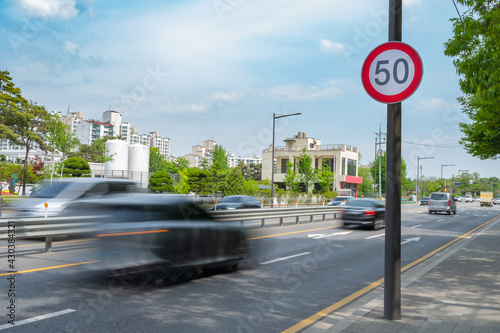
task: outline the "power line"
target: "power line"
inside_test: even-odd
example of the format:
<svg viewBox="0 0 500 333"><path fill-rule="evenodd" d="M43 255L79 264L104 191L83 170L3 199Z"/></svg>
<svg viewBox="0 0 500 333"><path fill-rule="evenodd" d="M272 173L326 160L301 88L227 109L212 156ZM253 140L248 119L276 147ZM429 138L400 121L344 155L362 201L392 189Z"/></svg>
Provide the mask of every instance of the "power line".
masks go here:
<svg viewBox="0 0 500 333"><path fill-rule="evenodd" d="M404 140L402 140L402 142L410 144L422 146L437 147L447 148L448 147L459 147L462 145L452 144L427 144L411 142Z"/></svg>
<svg viewBox="0 0 500 333"><path fill-rule="evenodd" d="M461 21L463 22L463 21L457 6L455 0L452 0L458 15Z"/></svg>

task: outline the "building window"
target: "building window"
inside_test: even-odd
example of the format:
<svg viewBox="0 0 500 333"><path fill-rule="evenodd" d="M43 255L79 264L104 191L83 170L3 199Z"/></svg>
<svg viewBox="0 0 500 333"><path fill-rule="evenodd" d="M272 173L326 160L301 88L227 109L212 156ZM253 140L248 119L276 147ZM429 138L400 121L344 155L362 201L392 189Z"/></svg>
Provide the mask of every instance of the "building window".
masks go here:
<svg viewBox="0 0 500 333"><path fill-rule="evenodd" d="M333 172L334 172L333 165L333 158L323 158L322 161L322 167L326 165L329 170Z"/></svg>
<svg viewBox="0 0 500 333"><path fill-rule="evenodd" d="M280 173L286 173L287 171L287 166L289 159L281 159L281 168Z"/></svg>
<svg viewBox="0 0 500 333"><path fill-rule="evenodd" d="M348 159L348 167L347 174L351 176L356 176L356 171L357 161L352 159Z"/></svg>
<svg viewBox="0 0 500 333"><path fill-rule="evenodd" d="M345 159L343 156L342 161L342 175L345 175L345 163L346 165L345 160Z"/></svg>

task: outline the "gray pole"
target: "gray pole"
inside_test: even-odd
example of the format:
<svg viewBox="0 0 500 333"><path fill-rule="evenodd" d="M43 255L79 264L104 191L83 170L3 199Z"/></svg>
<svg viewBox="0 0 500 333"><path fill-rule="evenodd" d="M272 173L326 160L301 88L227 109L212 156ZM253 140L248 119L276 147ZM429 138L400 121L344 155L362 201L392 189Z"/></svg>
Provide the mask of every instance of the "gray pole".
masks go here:
<svg viewBox="0 0 500 333"><path fill-rule="evenodd" d="M375 137L375 151L374 166L375 174L374 181L376 185L377 183L376 177L377 173L377 165L376 161L377 155L377 137ZM376 191L374 188L374 195L376 195ZM378 184L377 186L379 186Z"/></svg>
<svg viewBox="0 0 500 333"><path fill-rule="evenodd" d="M273 113L273 125L272 152L272 159L271 164L272 172L272 176L271 183L272 181L271 188L271 200L270 207L273 208L274 198L274 153L275 147L274 149L275 143L275 122L276 116L275 118L275 113Z"/></svg>
<svg viewBox="0 0 500 333"><path fill-rule="evenodd" d="M381 158L379 153L379 185L380 183L379 190L379 198L381 198ZM381 146L382 142L381 135L381 126L379 123L379 146ZM387 167L387 160L386 162L386 169ZM379 149L380 152L380 147Z"/></svg>
<svg viewBox="0 0 500 333"><path fill-rule="evenodd" d="M417 157L417 168L416 189L417 199L417 203L419 200L419 163L420 157Z"/></svg>
<svg viewBox="0 0 500 333"><path fill-rule="evenodd" d="M401 102L387 105L387 118L386 181L386 198L385 263L384 312L384 318L388 320L397 320L401 319L401 108ZM402 41L402 0L389 0L389 41Z"/></svg>

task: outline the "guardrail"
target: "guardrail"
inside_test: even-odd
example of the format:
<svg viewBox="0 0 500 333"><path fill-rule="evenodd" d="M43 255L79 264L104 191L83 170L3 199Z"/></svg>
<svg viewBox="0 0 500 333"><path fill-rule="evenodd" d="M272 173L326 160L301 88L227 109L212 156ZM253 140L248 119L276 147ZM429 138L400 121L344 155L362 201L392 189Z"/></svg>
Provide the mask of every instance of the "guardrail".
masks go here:
<svg viewBox="0 0 500 333"><path fill-rule="evenodd" d="M65 216L42 218L4 218L0 219L0 240L35 238L46 237L46 244L45 249L48 253L51 249L52 237L76 235L81 234L88 234L99 230L98 225L109 215L89 216L79 216L69 217ZM322 216L322 221L326 220L326 215L333 215L333 219L336 219L336 215L339 211L339 207L325 206L321 207L276 208L226 210L212 211L211 213L217 221L241 221L243 226L244 221L261 220L260 228L265 227L265 220L275 219L279 219L279 225L282 226L284 218L296 218L295 223L299 223L300 216L309 216L309 222L313 222L314 216Z"/></svg>

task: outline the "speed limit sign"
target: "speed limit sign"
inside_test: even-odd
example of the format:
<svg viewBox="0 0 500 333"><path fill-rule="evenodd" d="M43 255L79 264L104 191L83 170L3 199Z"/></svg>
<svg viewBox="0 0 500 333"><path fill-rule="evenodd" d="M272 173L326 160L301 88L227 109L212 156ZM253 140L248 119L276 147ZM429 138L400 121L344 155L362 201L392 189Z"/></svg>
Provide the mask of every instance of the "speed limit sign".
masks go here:
<svg viewBox="0 0 500 333"><path fill-rule="evenodd" d="M423 74L423 67L421 59L418 53L410 45L400 42L389 42L380 45L373 50L365 60L362 69L362 82L365 89L370 96L376 100L383 103L390 104L401 102L413 94L420 84Z"/></svg>

